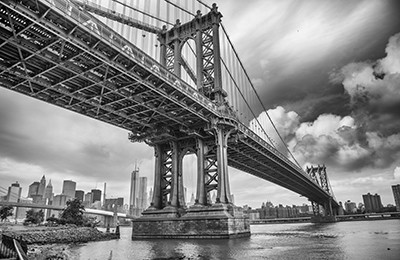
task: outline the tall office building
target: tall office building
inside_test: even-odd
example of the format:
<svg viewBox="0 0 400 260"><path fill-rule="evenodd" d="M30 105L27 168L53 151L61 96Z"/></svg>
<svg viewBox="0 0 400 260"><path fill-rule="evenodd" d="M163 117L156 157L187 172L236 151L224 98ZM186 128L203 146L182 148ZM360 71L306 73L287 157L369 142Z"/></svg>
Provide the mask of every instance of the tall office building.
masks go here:
<svg viewBox="0 0 400 260"><path fill-rule="evenodd" d="M38 193L36 194L43 196L41 197L46 197L44 196L45 194L46 182L45 175L43 175L40 181L38 189Z"/></svg>
<svg viewBox="0 0 400 260"><path fill-rule="evenodd" d="M130 199L129 204L130 202L130 208L136 208L138 207L138 203L139 185L139 169L136 168L136 166L135 165L135 170L131 172L131 180L130 195Z"/></svg>
<svg viewBox="0 0 400 260"><path fill-rule="evenodd" d="M381 211L383 207L381 201L380 195L377 194L373 195L369 193L368 194L362 195L366 212L368 213L375 212L379 212Z"/></svg>
<svg viewBox="0 0 400 260"><path fill-rule="evenodd" d="M83 190L76 190L75 193L75 198L76 198L82 202L84 201L84 195L85 195Z"/></svg>
<svg viewBox="0 0 400 260"><path fill-rule="evenodd" d="M29 186L28 193L28 197L31 198L33 197L31 196L38 195L38 191L40 183L38 182L34 182L30 185Z"/></svg>
<svg viewBox="0 0 400 260"><path fill-rule="evenodd" d="M74 198L75 196L76 186L76 182L75 182L71 180L64 180L63 183L62 194L67 196L69 198Z"/></svg>
<svg viewBox="0 0 400 260"><path fill-rule="evenodd" d="M138 203L138 207L140 210L141 211L147 208L150 205L147 205L147 195L148 197L147 188L147 177L139 177L139 186Z"/></svg>
<svg viewBox="0 0 400 260"><path fill-rule="evenodd" d="M400 184L396 184L398 185L393 185L392 188L394 198L396 206L396 211L400 212Z"/></svg>
<svg viewBox="0 0 400 260"><path fill-rule="evenodd" d="M19 200L21 196L22 188L18 182L12 184L11 185L8 189L7 198L6 200L9 202L19 202Z"/></svg>
<svg viewBox="0 0 400 260"><path fill-rule="evenodd" d="M45 189L44 198L47 199L49 200L47 201L53 201L54 196L52 182L51 184L51 180L49 180L49 182Z"/></svg>
<svg viewBox="0 0 400 260"><path fill-rule="evenodd" d="M69 197L67 195L63 194L59 194L59 195L54 196L52 205L57 206L65 206L67 201L68 201Z"/></svg>
<svg viewBox="0 0 400 260"><path fill-rule="evenodd" d="M92 194L93 193L89 192L85 194L84 197L84 205L86 206L90 206L92 203Z"/></svg>
<svg viewBox="0 0 400 260"><path fill-rule="evenodd" d="M99 201L100 203L101 199L101 192L102 194L101 190L96 189L92 189L91 192L92 199L91 202L93 203L97 201Z"/></svg>

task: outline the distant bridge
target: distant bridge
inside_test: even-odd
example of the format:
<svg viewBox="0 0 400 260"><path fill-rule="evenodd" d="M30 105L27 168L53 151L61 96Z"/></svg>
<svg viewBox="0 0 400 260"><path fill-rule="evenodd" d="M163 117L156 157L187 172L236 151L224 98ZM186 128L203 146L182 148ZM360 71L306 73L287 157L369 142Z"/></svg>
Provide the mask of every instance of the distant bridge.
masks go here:
<svg viewBox="0 0 400 260"><path fill-rule="evenodd" d="M58 210L60 211L65 209L67 207L66 206L44 205L40 204L28 203L8 202L0 202L0 206L9 206L21 208L41 209ZM87 214L103 216L114 217L114 212L102 210L87 208L86 207L84 213ZM116 214L118 218L133 219L137 218L137 217L122 213L117 212L117 214Z"/></svg>

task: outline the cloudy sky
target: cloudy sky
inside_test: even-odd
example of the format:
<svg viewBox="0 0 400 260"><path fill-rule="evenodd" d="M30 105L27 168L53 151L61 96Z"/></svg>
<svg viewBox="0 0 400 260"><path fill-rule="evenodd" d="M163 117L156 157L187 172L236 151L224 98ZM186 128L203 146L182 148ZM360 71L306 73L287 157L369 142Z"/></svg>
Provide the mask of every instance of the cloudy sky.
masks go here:
<svg viewBox="0 0 400 260"><path fill-rule="evenodd" d="M381 194L383 204L394 203L391 185L400 183L400 18L400 2L395 0L337 1L306 0L259 1L238 1L225 0L217 2L223 15L223 22L270 115L273 119L294 155L301 165L314 164L325 164L336 198L341 201L351 200L358 203L362 201L361 195L368 192ZM140 166L140 175L148 177L150 189L153 178L153 149L144 144L130 143L127 138L128 132L7 90L0 87L0 187L7 188L12 182L19 181L23 187L23 197L27 194L27 185L39 180L43 174L52 181L55 193L61 193L62 180L71 179L77 182L77 188L88 191L93 188L102 188L107 181L107 197L129 197L129 176L137 161ZM248 204L257 208L266 200L289 205L307 203L306 199L275 185L230 168L231 187L237 205ZM194 166L190 159L185 159L185 182L190 194L194 192L195 178ZM260 119L266 116L262 111L258 111Z"/></svg>

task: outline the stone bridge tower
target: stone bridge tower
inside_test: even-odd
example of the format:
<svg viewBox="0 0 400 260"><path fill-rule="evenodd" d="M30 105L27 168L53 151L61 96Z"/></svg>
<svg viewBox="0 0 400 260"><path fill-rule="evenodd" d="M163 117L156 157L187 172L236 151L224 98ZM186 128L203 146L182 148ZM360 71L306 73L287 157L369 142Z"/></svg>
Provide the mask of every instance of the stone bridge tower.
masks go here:
<svg viewBox="0 0 400 260"><path fill-rule="evenodd" d="M235 138L236 127L234 122L215 117L210 119L208 124L200 126L195 126L191 129L182 130L158 129L157 134L149 137L144 141L154 147L155 165L154 185L152 202L149 208L143 213L143 217L133 222L133 229L132 238L203 237L227 238L250 235L249 224L241 209L233 205L230 200L230 187L229 183L227 150L229 141ZM179 19L171 30L164 29L159 36L161 52L161 64L180 78L182 67L197 85L198 91L216 104L222 110L227 109L225 100L226 94L222 87L219 34L221 15L214 3L211 11L204 16L198 11L194 19L188 23L180 24ZM185 175L183 167L183 158L188 154L197 154L197 181L195 205L189 208L185 206L184 196L183 179ZM195 40L196 67L195 73L190 67L182 56L182 49L187 40ZM218 191L216 201L210 203L208 199L209 193L214 190Z"/></svg>

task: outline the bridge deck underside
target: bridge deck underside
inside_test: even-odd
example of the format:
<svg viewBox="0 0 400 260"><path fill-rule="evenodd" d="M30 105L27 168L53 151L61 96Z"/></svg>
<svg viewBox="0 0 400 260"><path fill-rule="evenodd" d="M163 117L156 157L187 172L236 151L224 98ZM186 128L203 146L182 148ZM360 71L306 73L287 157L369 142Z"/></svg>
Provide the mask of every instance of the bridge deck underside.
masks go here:
<svg viewBox="0 0 400 260"><path fill-rule="evenodd" d="M228 147L228 164L233 167L279 185L310 199L310 200L318 203L322 205L329 200L330 195L309 179L300 168L292 166L278 156L271 150L248 137L237 142L230 143ZM338 206L337 201L332 201L334 207Z"/></svg>
<svg viewBox="0 0 400 260"><path fill-rule="evenodd" d="M195 132L210 123L210 118L225 117L218 110L216 105L164 68L154 60L91 16L82 12L75 6L62 6L71 3L64 0L53 0L57 8L45 2L29 0L20 1L4 0L0 2L0 86L125 129L143 139L147 136L158 136L160 141L175 138L188 138L188 132ZM306 176L302 170L282 158L276 150L251 138L247 138L235 143L229 144L228 154L228 162L231 166L282 186L318 202L326 202L330 196ZM251 130L243 129L239 129L240 136ZM209 138L213 138L210 133L203 132Z"/></svg>
<svg viewBox="0 0 400 260"><path fill-rule="evenodd" d="M3 87L117 126L134 132L152 134L158 129L186 129L198 125L204 125L213 112L196 101L197 91L188 88L189 95L176 86L175 77L154 66L155 62L131 45L123 45L128 53L118 46L114 45L83 25L59 15L56 9L41 5L36 6L36 1L24 1L24 6L20 5L14 10L0 4L0 83Z"/></svg>

